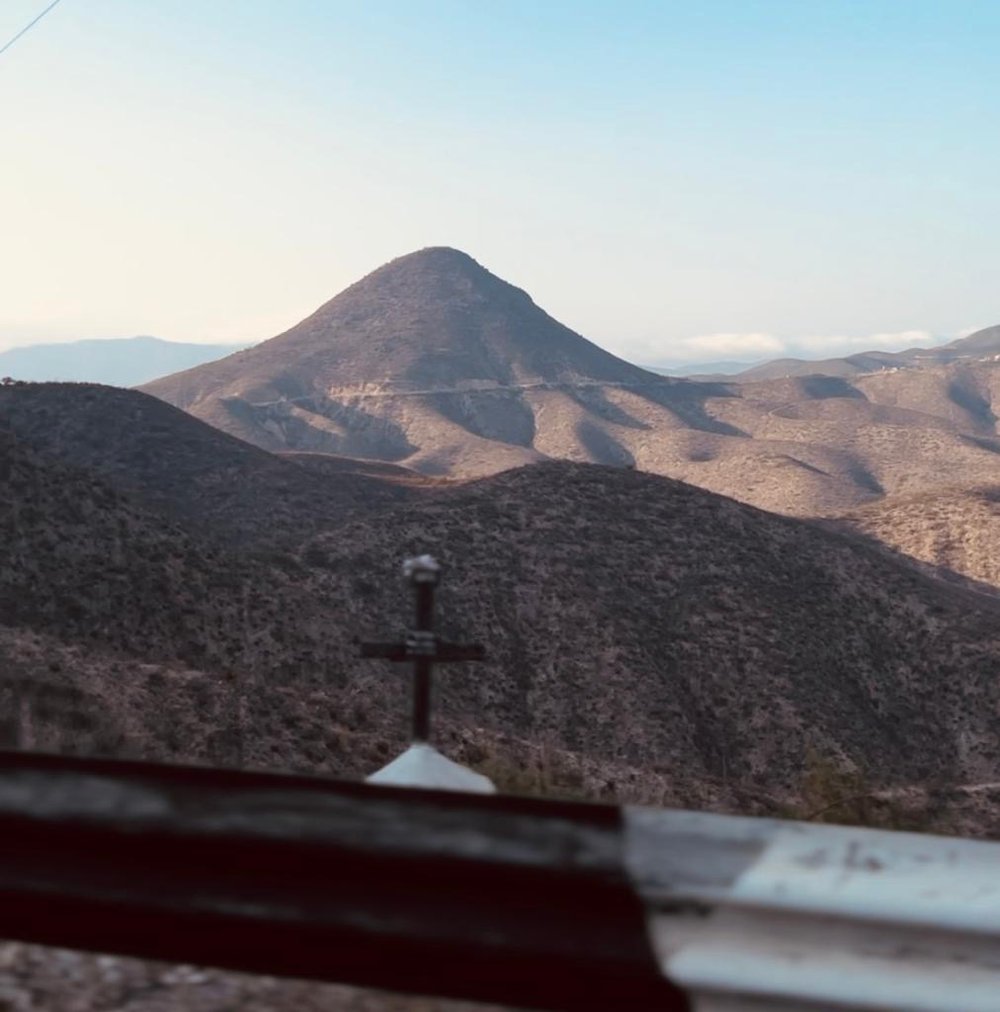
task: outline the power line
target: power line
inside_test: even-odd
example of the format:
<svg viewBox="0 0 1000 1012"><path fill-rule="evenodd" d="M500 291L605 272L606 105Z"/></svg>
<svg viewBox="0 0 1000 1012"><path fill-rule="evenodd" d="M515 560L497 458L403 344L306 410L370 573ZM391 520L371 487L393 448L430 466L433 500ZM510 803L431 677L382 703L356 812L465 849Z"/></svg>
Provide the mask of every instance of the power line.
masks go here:
<svg viewBox="0 0 1000 1012"><path fill-rule="evenodd" d="M0 48L0 56L49 13L62 0L53 0L44 10Z"/></svg>

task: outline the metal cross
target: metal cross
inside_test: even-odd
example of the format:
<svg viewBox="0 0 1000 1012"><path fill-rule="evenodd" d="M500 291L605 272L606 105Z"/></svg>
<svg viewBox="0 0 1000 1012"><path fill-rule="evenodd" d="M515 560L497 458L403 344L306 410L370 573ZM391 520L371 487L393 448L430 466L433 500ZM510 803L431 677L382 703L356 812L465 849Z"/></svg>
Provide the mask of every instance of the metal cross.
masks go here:
<svg viewBox="0 0 1000 1012"><path fill-rule="evenodd" d="M361 643L361 657L386 659L398 662L413 661L414 683L412 741L417 742L428 742L430 737L430 720L432 677L433 665L437 663L484 660L485 649L479 644L460 645L444 642L433 631L434 607L434 594L440 579L440 566L430 555L424 555L404 561L403 572L415 591L415 624L402 643Z"/></svg>

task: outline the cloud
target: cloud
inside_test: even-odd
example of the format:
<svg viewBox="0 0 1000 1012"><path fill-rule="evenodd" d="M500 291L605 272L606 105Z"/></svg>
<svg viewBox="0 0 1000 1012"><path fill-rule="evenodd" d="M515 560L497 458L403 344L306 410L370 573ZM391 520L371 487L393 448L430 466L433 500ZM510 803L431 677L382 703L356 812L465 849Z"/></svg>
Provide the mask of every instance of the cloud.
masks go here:
<svg viewBox="0 0 1000 1012"><path fill-rule="evenodd" d="M913 347L930 347L973 331L963 331L951 337L936 335L926 330L908 330L897 332L886 332L863 335L809 335L794 337L785 337L763 332L709 334L683 339L672 345L669 354L669 362L690 363L731 360L748 362L757 360L789 357L809 359L836 358L867 351L898 351Z"/></svg>
<svg viewBox="0 0 1000 1012"><path fill-rule="evenodd" d="M785 345L779 337L765 333L719 333L683 339L678 345L678 350L683 357L692 360L703 358L715 359L775 356L783 353Z"/></svg>

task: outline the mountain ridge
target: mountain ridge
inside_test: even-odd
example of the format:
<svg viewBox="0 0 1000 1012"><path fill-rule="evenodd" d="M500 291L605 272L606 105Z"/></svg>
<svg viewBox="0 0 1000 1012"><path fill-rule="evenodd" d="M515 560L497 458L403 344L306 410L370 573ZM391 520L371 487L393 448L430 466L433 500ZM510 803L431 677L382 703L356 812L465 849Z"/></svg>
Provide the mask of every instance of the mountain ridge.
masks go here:
<svg viewBox="0 0 1000 1012"><path fill-rule="evenodd" d="M812 375L848 377L895 368L916 368L930 364L945 365L968 359L981 359L994 360L993 356L1000 355L1000 325L984 328L964 337L939 345L928 347L915 347L896 352L888 352L875 349L835 358L813 360L788 357L765 361L746 369L729 374L727 378L735 382L749 382Z"/></svg>
<svg viewBox="0 0 1000 1012"><path fill-rule="evenodd" d="M18 384L0 387L0 425L21 442L65 465L83 468L118 487L138 503L169 515L173 521L195 523L200 534L247 546L266 544L287 526L306 532L333 523L360 509L369 513L391 502L400 502L409 495L399 476L353 460L328 457L323 473L306 461L274 455L242 441L140 391L99 385L67 384Z"/></svg>

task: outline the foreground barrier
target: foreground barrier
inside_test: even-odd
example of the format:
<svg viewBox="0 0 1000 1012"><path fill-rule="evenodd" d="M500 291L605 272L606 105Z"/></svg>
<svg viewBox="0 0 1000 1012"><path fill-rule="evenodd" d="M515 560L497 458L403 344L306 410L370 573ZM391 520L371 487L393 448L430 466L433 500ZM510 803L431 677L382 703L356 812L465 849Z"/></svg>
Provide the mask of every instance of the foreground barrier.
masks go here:
<svg viewBox="0 0 1000 1012"><path fill-rule="evenodd" d="M1000 1007L1000 845L935 837L723 816L369 786L301 777L9 753L0 754L0 936L32 942L548 1009L855 1009L994 1010Z"/></svg>

